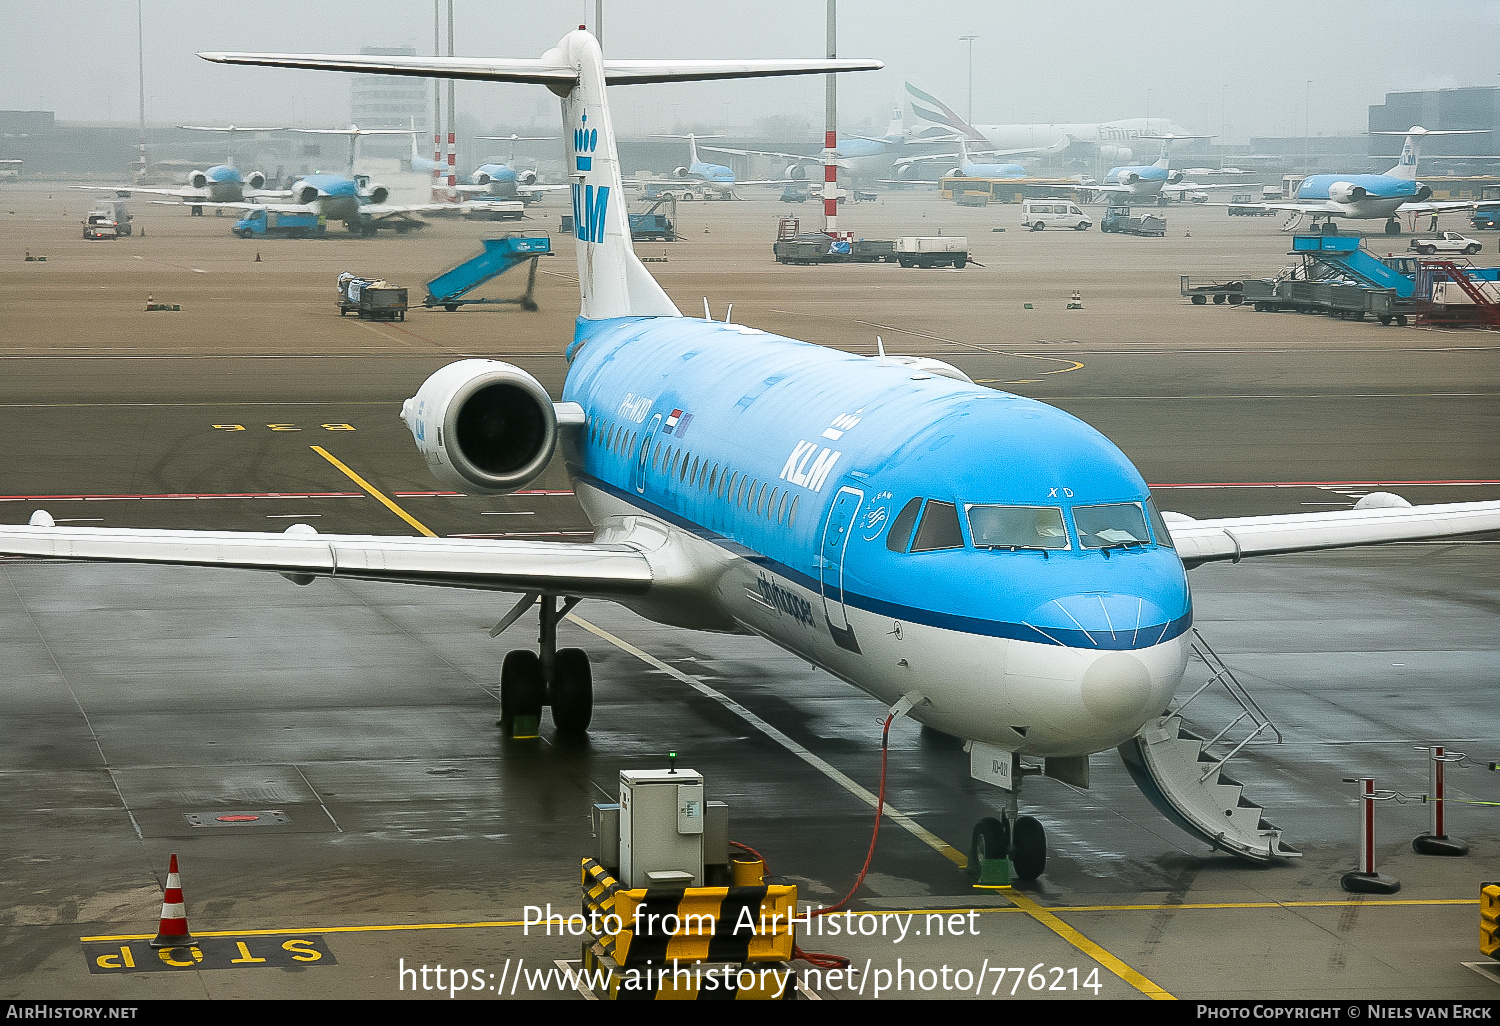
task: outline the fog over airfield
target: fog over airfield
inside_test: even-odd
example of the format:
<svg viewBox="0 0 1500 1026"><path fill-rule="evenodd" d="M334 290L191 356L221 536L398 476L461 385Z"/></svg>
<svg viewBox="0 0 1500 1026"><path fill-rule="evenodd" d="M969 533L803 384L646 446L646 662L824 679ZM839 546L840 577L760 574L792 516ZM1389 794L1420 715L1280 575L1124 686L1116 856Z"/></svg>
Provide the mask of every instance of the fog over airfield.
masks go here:
<svg viewBox="0 0 1500 1026"><path fill-rule="evenodd" d="M968 109L968 44L958 38L973 33L973 117L976 122L1085 121L1160 115L1201 133L1243 144L1250 136L1302 136L1359 133L1366 127L1368 106L1399 90L1500 84L1493 52L1500 25L1500 5L1490 0L1378 0L1285 8L1242 4L977 2L929 5L906 0L846 0L839 8L839 56L882 59L885 71L844 76L839 86L841 125L850 132L882 130L908 78L964 114ZM362 46L415 46L419 55L433 53L433 9L428 0L267 0L231 5L144 0L147 122L340 126L349 121L349 83L339 74L216 66L194 56L200 50L354 53ZM0 22L6 29L0 75L0 108L54 110L60 121L129 124L137 122L136 4L131 0L88 0L68 5L0 0ZM605 52L616 57L818 57L825 53L825 5L817 0L711 3L704 0L606 0L604 18ZM614 91L617 126L626 136L689 129L742 132L770 126L819 138L823 124L823 80L809 78L760 82L637 86ZM455 0L456 53L464 56L536 57L580 21L593 25L594 0L554 2ZM555 127L558 106L541 86L458 84L458 111L484 127Z"/></svg>

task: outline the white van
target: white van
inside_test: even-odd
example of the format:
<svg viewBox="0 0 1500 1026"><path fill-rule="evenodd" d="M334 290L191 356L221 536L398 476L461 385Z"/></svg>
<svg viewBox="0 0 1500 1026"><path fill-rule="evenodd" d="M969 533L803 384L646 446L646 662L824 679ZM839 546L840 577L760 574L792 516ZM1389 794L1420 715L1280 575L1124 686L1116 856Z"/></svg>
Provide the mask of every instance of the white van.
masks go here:
<svg viewBox="0 0 1500 1026"><path fill-rule="evenodd" d="M1040 231L1049 227L1074 229L1080 231L1087 230L1093 223L1091 218L1075 203L1065 200L1028 200L1023 203L1023 226L1033 231Z"/></svg>

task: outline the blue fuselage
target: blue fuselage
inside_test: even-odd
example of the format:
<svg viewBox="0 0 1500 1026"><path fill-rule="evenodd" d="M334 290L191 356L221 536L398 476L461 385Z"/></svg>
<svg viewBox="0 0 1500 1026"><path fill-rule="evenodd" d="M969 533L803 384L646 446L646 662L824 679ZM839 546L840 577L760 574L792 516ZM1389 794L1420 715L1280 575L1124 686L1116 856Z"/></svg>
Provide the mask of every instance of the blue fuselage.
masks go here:
<svg viewBox="0 0 1500 1026"><path fill-rule="evenodd" d="M1123 454L1101 434L1066 413L1036 401L733 325L683 318L629 318L578 324L563 399L583 405L589 425L566 454L581 499L593 517L644 512L730 561L714 591L722 608L741 628L766 635L879 697L893 699L917 685L933 703L920 718L955 733L1042 754L1072 754L1120 743L1163 707L1181 678L1191 607L1184 569L1149 504L1147 485ZM977 525L1016 518L1052 525L1034 545L987 544ZM1089 534L1102 509L1155 521L1151 534L1121 545L1124 533ZM974 717L975 701L992 712L986 723Z"/></svg>

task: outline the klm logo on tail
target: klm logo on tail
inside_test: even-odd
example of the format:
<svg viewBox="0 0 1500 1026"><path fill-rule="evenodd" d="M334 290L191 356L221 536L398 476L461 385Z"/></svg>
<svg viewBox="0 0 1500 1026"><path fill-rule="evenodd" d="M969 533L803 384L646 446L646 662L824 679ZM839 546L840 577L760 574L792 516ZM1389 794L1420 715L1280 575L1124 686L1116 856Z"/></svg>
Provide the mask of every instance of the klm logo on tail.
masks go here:
<svg viewBox="0 0 1500 1026"><path fill-rule="evenodd" d="M571 187L575 235L581 241L599 243L604 242L610 187L589 185L574 182ZM584 126L574 131L574 144L576 167L578 172L592 172L592 155L598 144L598 130L587 128L587 114L582 119Z"/></svg>

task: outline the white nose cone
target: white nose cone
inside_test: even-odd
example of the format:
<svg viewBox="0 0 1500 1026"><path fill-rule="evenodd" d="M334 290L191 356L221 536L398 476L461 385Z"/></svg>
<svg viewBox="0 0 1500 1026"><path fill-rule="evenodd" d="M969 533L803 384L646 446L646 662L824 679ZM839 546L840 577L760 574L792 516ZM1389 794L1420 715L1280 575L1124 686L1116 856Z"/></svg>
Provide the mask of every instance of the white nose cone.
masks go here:
<svg viewBox="0 0 1500 1026"><path fill-rule="evenodd" d="M54 519L47 511L39 509L33 512L29 520L29 526L47 528L56 527Z"/></svg>
<svg viewBox="0 0 1500 1026"><path fill-rule="evenodd" d="M1144 716L1148 713L1152 697L1152 679L1149 671L1142 661L1130 652L1117 651L1102 655L1092 662L1081 677L1081 698L1086 709L1100 720L1111 721L1127 720Z"/></svg>

